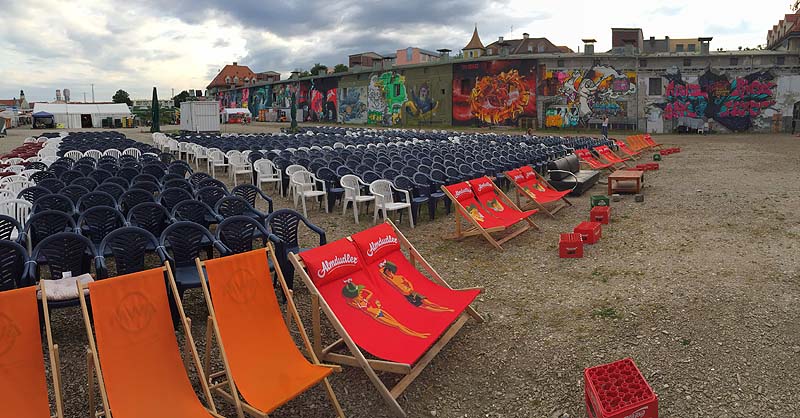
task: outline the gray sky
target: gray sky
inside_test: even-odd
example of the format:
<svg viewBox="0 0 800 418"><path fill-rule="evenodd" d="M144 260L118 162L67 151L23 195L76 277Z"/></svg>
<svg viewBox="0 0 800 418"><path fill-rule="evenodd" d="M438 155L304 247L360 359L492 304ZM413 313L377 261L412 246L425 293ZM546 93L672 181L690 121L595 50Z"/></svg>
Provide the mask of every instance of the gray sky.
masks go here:
<svg viewBox="0 0 800 418"><path fill-rule="evenodd" d="M758 2L735 0L605 1L579 0L563 1L541 0L406 0L394 2L370 0L259 0L180 0L154 1L85 0L77 1L42 0L32 3L13 0L0 0L2 55L0 62L0 99L16 97L23 88L30 101L54 100L55 89L70 88L73 101L91 98L91 82L94 86L96 100L108 101L117 89L127 90L133 98L149 98L154 85L163 99L184 89L203 89L224 64L234 61L250 66L255 72L273 70L286 74L294 68L309 69L316 61L330 66L346 62L348 54L366 51L385 53L412 46L433 50L447 48L457 51L466 45L476 22L484 45L499 37L520 38L523 31L578 50L581 38L592 37L598 40L597 51L610 49L611 27L641 27L647 36L682 38L713 36L712 48L754 47L766 43L766 33L788 12L790 0L769 0Z"/></svg>

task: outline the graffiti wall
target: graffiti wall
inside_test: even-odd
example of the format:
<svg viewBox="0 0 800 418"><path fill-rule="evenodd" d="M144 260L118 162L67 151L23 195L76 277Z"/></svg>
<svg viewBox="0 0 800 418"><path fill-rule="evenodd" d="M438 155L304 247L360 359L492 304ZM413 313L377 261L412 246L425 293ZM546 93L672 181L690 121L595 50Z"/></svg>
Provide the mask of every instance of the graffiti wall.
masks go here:
<svg viewBox="0 0 800 418"><path fill-rule="evenodd" d="M309 116L311 121L337 122L337 93L338 79L332 77L313 80L311 82L309 94Z"/></svg>
<svg viewBox="0 0 800 418"><path fill-rule="evenodd" d="M272 107L272 86L267 85L263 86L249 88L249 95L248 108L253 116L254 117L258 117L260 111Z"/></svg>
<svg viewBox="0 0 800 418"><path fill-rule="evenodd" d="M340 123L351 124L367 124L367 86L351 86L349 87L339 87L336 92L339 103L337 116Z"/></svg>
<svg viewBox="0 0 800 418"><path fill-rule="evenodd" d="M520 117L536 118L536 65L534 60L498 60L472 63L458 64L453 66L452 103L453 125L515 125Z"/></svg>
<svg viewBox="0 0 800 418"><path fill-rule="evenodd" d="M408 97L405 84L405 77L394 71L371 74L368 89L368 124L385 125L398 125L402 117L402 111Z"/></svg>
<svg viewBox="0 0 800 418"><path fill-rule="evenodd" d="M730 77L725 74L718 74L709 69L699 77L685 77L677 70L664 75L666 85L663 100L655 105L663 111L663 120L674 121L681 125L689 125L691 120L712 120L730 131L744 131L754 128L763 128L771 123L767 119L773 112L766 113L767 109L775 110L775 89L777 85L775 78L769 71L761 71L741 76Z"/></svg>
<svg viewBox="0 0 800 418"><path fill-rule="evenodd" d="M244 108L248 107L249 93L248 89L239 89L235 90L231 90L219 92L217 94L217 100L219 101L220 109L229 108Z"/></svg>
<svg viewBox="0 0 800 418"><path fill-rule="evenodd" d="M628 117L627 103L631 96L636 93L636 72L621 72L609 66L595 66L587 70L555 71L547 71L544 75L542 82L542 96L558 96L564 106L551 106L546 110L545 127L566 127L585 126L590 118L600 118L606 115L610 117Z"/></svg>

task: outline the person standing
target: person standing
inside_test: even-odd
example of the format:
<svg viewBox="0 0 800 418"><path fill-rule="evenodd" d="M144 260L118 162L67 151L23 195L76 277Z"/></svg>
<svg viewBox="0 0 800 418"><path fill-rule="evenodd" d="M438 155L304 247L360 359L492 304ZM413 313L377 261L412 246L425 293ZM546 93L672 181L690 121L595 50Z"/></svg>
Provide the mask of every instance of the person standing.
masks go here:
<svg viewBox="0 0 800 418"><path fill-rule="evenodd" d="M602 126L601 133L603 137L608 138L608 134L609 120L608 115L604 115Z"/></svg>

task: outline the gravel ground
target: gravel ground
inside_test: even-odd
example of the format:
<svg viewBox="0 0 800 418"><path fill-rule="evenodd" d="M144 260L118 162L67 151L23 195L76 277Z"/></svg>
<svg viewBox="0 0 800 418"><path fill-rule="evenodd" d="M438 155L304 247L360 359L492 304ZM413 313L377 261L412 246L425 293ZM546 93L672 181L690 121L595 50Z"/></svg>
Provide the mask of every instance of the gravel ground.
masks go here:
<svg viewBox="0 0 800 418"><path fill-rule="evenodd" d="M643 203L634 203L632 195L612 204L612 223L604 227L602 241L587 248L583 259L558 259L557 237L588 217L590 194L605 193L601 184L557 214L556 219L535 218L542 230L529 232L505 244L506 252L497 252L478 237L457 242L444 239L452 232L454 215L439 214L410 231L406 220L400 228L453 287L485 287L475 306L487 319L483 325L470 321L399 399L410 417L576 417L585 415L582 371L587 367L632 356L659 397L660 417L800 416L800 379L795 369L800 360L798 261L787 255L797 251L800 231L796 169L800 140L786 135L733 135L729 136L658 136L657 141L681 146L683 153L666 156L659 171L646 173ZM70 307L52 313L54 340L60 345L67 417L87 416L85 350L87 344L79 309ZM360 369L347 368L330 380L348 417L388 417L384 404ZM370 226L370 216L363 215L358 226L336 206L332 215L311 208L308 216L334 240ZM316 388L273 413L273 417L331 417L323 390ZM203 351L206 311L200 290L187 292L185 308L194 321L193 333L202 355ZM294 292L307 328L310 324L308 292L299 283ZM10 130L10 137L0 140L0 151L17 146L31 130ZM236 414L221 398L214 399L224 416ZM149 135L127 130L129 137L147 141ZM288 200L277 198L276 207L292 206ZM242 129L263 130L275 127L251 126Z"/></svg>

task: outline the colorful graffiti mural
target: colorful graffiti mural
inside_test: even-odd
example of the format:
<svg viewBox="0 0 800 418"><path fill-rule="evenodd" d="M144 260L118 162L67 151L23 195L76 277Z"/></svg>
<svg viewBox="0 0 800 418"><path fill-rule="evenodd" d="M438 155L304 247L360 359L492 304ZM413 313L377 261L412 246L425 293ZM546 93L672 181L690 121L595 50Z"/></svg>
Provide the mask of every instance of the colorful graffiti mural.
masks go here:
<svg viewBox="0 0 800 418"><path fill-rule="evenodd" d="M561 96L565 99L566 109L557 109L545 123L549 127L571 127L585 124L591 117L599 117L603 115L627 117L625 97L636 93L636 72L620 72L609 66L595 66L587 70L557 71L546 71L542 84L543 96ZM557 125L560 119L562 125Z"/></svg>
<svg viewBox="0 0 800 418"><path fill-rule="evenodd" d="M489 61L454 65L453 76L453 125L486 125L515 124L520 117L536 118L536 85L535 60L504 60L502 61Z"/></svg>
<svg viewBox="0 0 800 418"><path fill-rule="evenodd" d="M271 107L272 101L272 89L270 85L265 86L253 87L249 89L249 93L248 108L251 112L254 118L258 117L260 111Z"/></svg>
<svg viewBox="0 0 800 418"><path fill-rule="evenodd" d="M316 121L337 122L337 87L338 83L336 79L332 78L326 78L311 81L311 89L309 94L310 108L310 117L312 121Z"/></svg>
<svg viewBox="0 0 800 418"><path fill-rule="evenodd" d="M405 77L395 72L391 71L379 75L375 74L371 76L368 88L368 124L393 125L398 124L402 117L402 109L407 100L407 95L405 83Z"/></svg>
<svg viewBox="0 0 800 418"><path fill-rule="evenodd" d="M424 82L416 88L413 87L408 90L408 99L403 106L405 110L405 115L410 121L423 122L429 122L435 117L441 102L433 98L431 89L428 83Z"/></svg>
<svg viewBox="0 0 800 418"><path fill-rule="evenodd" d="M338 112L338 121L341 123L347 123L358 124L367 122L367 87L341 87L336 90L336 95L339 101Z"/></svg>
<svg viewBox="0 0 800 418"><path fill-rule="evenodd" d="M664 102L656 105L664 111L663 116L665 120L673 120L683 118L693 118L712 119L731 131L744 131L752 128L763 112L776 104L774 90L777 85L772 74L767 71L762 71L731 79L724 75L708 70L694 82L687 80L677 71L664 75L668 82L664 96Z"/></svg>

